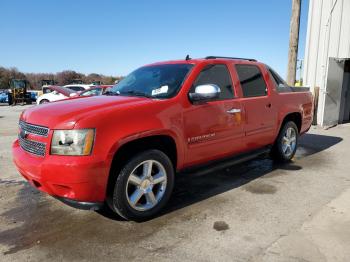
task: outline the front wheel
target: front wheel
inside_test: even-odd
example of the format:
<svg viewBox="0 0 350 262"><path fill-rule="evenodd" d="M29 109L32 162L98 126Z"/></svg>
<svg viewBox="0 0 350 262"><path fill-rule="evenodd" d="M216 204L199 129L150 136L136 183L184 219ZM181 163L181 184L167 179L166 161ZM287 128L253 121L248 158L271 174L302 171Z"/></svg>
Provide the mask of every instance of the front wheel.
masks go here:
<svg viewBox="0 0 350 262"><path fill-rule="evenodd" d="M114 188L112 197L109 197L108 204L111 209L119 215L126 219L130 220L141 221L149 219L155 215L166 203L171 195L174 183L174 169L171 161L166 154L158 150L147 150L130 159L121 170L114 181Z"/></svg>
<svg viewBox="0 0 350 262"><path fill-rule="evenodd" d="M278 136L272 149L272 157L276 160L282 162L287 162L291 160L294 156L297 148L298 142L298 138L299 134L298 129L295 123L291 121L285 123L280 132Z"/></svg>
<svg viewBox="0 0 350 262"><path fill-rule="evenodd" d="M49 103L50 101L46 99L43 99L38 103L41 104Z"/></svg>

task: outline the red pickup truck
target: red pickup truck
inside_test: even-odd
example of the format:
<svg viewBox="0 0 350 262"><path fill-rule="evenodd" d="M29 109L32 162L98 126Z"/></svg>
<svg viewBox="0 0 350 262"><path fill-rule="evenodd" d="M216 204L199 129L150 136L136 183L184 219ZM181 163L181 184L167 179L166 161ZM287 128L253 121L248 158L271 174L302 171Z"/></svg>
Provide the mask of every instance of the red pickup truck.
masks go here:
<svg viewBox="0 0 350 262"><path fill-rule="evenodd" d="M174 177L177 172L224 165L249 159L269 151L274 159L287 162L293 158L298 142L298 136L309 129L313 118L313 106L311 92L290 87L269 66L252 59L244 59L212 56L201 59L189 59L157 63L142 67L134 71L113 87L105 95L85 98L78 98L35 106L24 111L20 117L18 138L13 145L13 159L20 173L35 187L74 207L94 210L106 207L123 217L132 220L142 220L151 218L166 204L173 190Z"/></svg>

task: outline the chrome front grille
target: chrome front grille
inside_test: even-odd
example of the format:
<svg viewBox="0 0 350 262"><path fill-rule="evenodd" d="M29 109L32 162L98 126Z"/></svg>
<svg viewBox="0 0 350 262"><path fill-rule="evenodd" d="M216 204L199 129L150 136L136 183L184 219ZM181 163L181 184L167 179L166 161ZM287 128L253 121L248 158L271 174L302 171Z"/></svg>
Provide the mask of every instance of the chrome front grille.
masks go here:
<svg viewBox="0 0 350 262"><path fill-rule="evenodd" d="M35 125L30 124L23 121L19 121L19 125L21 129L22 130L28 133L40 136L47 137L49 133L49 128L41 126Z"/></svg>
<svg viewBox="0 0 350 262"><path fill-rule="evenodd" d="M32 154L39 156L45 156L46 148L46 143L35 141L28 139L27 138L28 134L31 134L44 137L47 137L49 133L49 128L42 126L35 125L27 123L23 121L19 121L20 133L18 137L19 141L19 143L22 149Z"/></svg>
<svg viewBox="0 0 350 262"><path fill-rule="evenodd" d="M19 143L22 149L32 154L40 156L45 156L46 148L46 144L44 143L39 142L30 140L24 139L19 136L18 139L19 139Z"/></svg>

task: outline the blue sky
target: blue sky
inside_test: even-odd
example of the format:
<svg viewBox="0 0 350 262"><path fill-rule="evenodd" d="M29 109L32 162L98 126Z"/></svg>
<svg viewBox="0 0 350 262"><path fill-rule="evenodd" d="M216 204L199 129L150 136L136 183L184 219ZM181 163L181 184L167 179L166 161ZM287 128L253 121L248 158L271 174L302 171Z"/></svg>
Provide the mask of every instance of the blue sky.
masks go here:
<svg viewBox="0 0 350 262"><path fill-rule="evenodd" d="M184 58L188 53L192 57L203 57L209 55L248 57L255 58L268 64L277 70L282 76L286 75L291 7L291 0L245 0L210 0L206 1L172 0L117 1L107 0L92 1L88 0L33 1L3 0L0 4L0 66L15 67L24 72L56 72L69 69L85 73L95 72L110 75L123 75L144 64L159 61ZM308 6L308 0L303 0L300 37L299 56L303 58L306 34Z"/></svg>

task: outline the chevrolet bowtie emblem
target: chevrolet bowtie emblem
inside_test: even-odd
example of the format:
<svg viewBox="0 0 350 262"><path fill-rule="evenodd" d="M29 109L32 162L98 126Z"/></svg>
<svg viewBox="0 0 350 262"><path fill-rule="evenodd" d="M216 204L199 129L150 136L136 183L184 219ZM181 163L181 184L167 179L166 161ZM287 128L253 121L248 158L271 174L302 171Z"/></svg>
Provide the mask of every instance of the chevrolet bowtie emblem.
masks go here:
<svg viewBox="0 0 350 262"><path fill-rule="evenodd" d="M25 130L21 130L19 135L21 135L19 136L23 139L27 138L28 134Z"/></svg>

